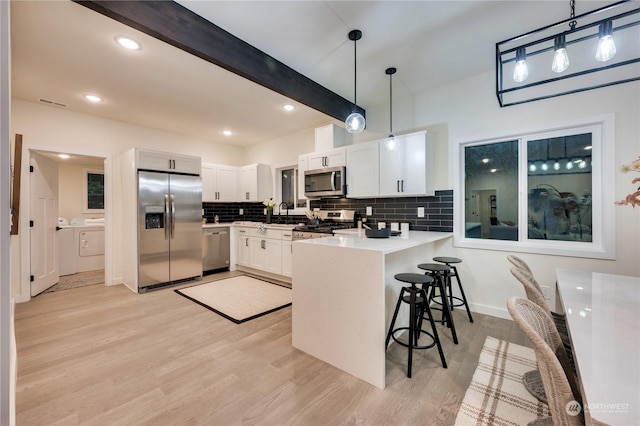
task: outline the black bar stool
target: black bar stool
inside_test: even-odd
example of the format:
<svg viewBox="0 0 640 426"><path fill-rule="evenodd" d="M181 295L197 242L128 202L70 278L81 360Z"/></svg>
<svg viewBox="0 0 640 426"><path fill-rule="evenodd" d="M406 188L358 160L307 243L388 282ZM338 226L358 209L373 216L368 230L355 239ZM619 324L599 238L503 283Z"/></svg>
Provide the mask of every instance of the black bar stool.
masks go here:
<svg viewBox="0 0 640 426"><path fill-rule="evenodd" d="M452 333L453 342L458 345L458 340L451 310L447 299L446 284L450 270L449 266L438 263L424 263L418 265L418 268L426 271L426 275L430 276L434 279L434 283L431 287L428 297L428 305L433 301L433 302L442 306L442 308L431 308L437 310L442 310L442 319L437 321L447 325L447 327L451 329ZM442 302L438 301L436 298L440 298ZM438 290L438 294L435 293L436 289Z"/></svg>
<svg viewBox="0 0 640 426"><path fill-rule="evenodd" d="M455 264L463 262L460 258L452 257L434 257L433 260L437 262L443 263L450 267L451 269L447 283L448 290L448 294L450 299L450 304L452 308L461 306L465 306L470 322L474 323L467 301L459 276L459 274L455 265ZM461 295L461 297L453 296L451 285L451 280L452 276L456 278ZM457 303L454 303L453 299L457 300Z"/></svg>
<svg viewBox="0 0 640 426"><path fill-rule="evenodd" d="M447 368L446 362L429 305L427 295L425 288L433 284L434 280L431 276L413 273L402 273L394 275L394 278L399 281L411 284L411 286L404 286L401 290L387 335L385 343L385 350L388 346L391 338L399 344L408 348L408 364L407 377L411 378L412 374L412 355L413 349L427 349L437 345L443 367ZM394 328L401 303L408 303L410 312L409 315L409 327L404 327ZM402 342L395 337L395 333L403 330L408 330L408 343ZM422 322L426 312L431 326L432 334L422 329ZM429 336L433 341L430 345L417 345L421 334ZM416 284L421 284L422 288L416 287Z"/></svg>

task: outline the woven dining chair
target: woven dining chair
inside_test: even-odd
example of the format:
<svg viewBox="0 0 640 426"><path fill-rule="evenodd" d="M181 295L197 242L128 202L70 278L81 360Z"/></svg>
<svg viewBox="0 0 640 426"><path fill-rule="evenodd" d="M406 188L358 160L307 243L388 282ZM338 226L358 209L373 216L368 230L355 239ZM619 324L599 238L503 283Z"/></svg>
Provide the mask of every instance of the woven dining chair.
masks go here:
<svg viewBox="0 0 640 426"><path fill-rule="evenodd" d="M571 367L575 373L573 358L572 349L566 326L566 321L557 322L549 308L547 303L534 277L527 270L519 268L511 268L510 271L514 277L520 281L523 286L528 299L536 304L548 314L551 318L561 339ZM533 370L523 374L523 382L527 390L538 399L544 402L548 402L545 394L539 370Z"/></svg>
<svg viewBox="0 0 640 426"><path fill-rule="evenodd" d="M520 269L526 272L530 275L529 280L532 285L537 289L539 293L544 294L532 271L528 264L522 259L514 255L508 255L507 258L515 267ZM567 335L566 316L562 314L559 314L550 310L543 295L542 300L546 308L546 309L551 316L562 337L563 334Z"/></svg>
<svg viewBox="0 0 640 426"><path fill-rule="evenodd" d="M577 380L571 368L563 345L551 318L542 308L533 302L523 298L513 297L507 301L507 308L514 321L533 344L538 366L547 398L553 426L572 426L584 425L584 415L582 409L582 400ZM535 421L531 423L538 425L548 423L549 418L542 421Z"/></svg>

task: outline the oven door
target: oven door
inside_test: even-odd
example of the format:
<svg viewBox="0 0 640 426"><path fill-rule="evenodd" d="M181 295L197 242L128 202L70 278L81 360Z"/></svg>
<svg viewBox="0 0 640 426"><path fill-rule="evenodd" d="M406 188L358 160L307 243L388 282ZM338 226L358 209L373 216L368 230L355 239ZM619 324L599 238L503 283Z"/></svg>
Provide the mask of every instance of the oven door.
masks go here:
<svg viewBox="0 0 640 426"><path fill-rule="evenodd" d="M333 197L341 197L346 195L346 169L344 166L305 171L305 196L308 198Z"/></svg>

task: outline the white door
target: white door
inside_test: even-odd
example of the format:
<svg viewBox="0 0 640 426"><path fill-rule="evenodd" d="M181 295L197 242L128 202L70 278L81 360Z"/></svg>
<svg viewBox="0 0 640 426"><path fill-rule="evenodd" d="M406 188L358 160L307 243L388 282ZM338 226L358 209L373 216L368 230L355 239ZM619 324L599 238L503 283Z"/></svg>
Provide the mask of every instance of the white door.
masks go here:
<svg viewBox="0 0 640 426"><path fill-rule="evenodd" d="M56 162L36 153L32 153L30 163L34 170L30 175L30 220L34 222L30 230L30 267L33 278L31 285L31 297L39 294L59 281L58 260L58 246L56 229L58 225L58 166Z"/></svg>

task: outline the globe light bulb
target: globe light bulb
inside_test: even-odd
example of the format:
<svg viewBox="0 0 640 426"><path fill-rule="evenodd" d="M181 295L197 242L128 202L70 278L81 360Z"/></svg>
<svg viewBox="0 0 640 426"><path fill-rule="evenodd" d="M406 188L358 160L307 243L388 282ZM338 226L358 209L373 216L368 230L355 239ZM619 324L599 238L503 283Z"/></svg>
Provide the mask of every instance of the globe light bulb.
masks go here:
<svg viewBox="0 0 640 426"><path fill-rule="evenodd" d="M605 21L600 24L599 29L599 40L597 49L595 59L600 62L605 62L610 60L616 53L616 48L615 43L612 36L612 21Z"/></svg>
<svg viewBox="0 0 640 426"><path fill-rule="evenodd" d="M558 171L561 167L560 163L557 161L556 161L553 166L554 170Z"/></svg>
<svg viewBox="0 0 640 426"><path fill-rule="evenodd" d="M546 162L545 162L541 165L541 169L544 171L547 171L548 170L548 166Z"/></svg>
<svg viewBox="0 0 640 426"><path fill-rule="evenodd" d="M388 138L385 142L385 144L386 150L391 151L396 149L397 143L394 136L391 133Z"/></svg>
<svg viewBox="0 0 640 426"><path fill-rule="evenodd" d="M359 133L363 131L365 127L365 119L360 113L354 112L347 117L345 121L346 129L349 133Z"/></svg>
<svg viewBox="0 0 640 426"><path fill-rule="evenodd" d="M570 63L566 50L566 43L564 35L558 35L555 40L554 56L552 64L552 71L559 73L563 72L568 68Z"/></svg>
<svg viewBox="0 0 640 426"><path fill-rule="evenodd" d="M529 167L529 169L531 172L535 172L537 169L536 165L532 163Z"/></svg>

